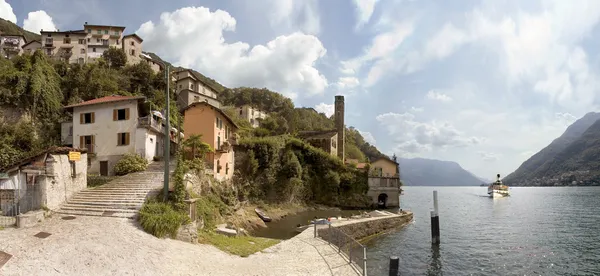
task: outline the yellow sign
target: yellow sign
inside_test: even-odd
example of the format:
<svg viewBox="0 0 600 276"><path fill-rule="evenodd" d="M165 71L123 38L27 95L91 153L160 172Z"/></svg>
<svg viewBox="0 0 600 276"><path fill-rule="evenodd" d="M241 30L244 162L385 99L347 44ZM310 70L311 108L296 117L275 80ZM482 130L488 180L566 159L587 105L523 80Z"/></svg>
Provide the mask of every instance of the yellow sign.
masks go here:
<svg viewBox="0 0 600 276"><path fill-rule="evenodd" d="M69 161L79 161L81 158L81 153L79 152L69 152Z"/></svg>

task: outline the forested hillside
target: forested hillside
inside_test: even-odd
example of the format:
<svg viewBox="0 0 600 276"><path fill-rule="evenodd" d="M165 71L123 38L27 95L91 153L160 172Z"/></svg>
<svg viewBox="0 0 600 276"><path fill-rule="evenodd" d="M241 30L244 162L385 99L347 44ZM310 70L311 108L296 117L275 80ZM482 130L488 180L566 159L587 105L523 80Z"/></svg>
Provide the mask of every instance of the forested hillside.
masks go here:
<svg viewBox="0 0 600 276"><path fill-rule="evenodd" d="M295 107L291 99L265 88L255 88L241 87L233 89L226 89L220 94L219 98L223 103L224 106L236 106L249 105L260 109L269 113L269 117L261 122L261 127L254 129L245 128L245 130L249 135L258 136L266 136L279 135L288 133L295 135L301 131L334 129L334 122L333 118L328 118L325 114L316 112L313 108ZM364 161L377 159L383 155L377 148L365 141L360 133L352 127L346 127L346 158ZM233 118L237 117L236 112L228 112Z"/></svg>
<svg viewBox="0 0 600 276"><path fill-rule="evenodd" d="M0 32L10 35L23 35L27 41L28 42L35 40L40 40L40 35L27 31L21 28L15 24L11 22L4 19L0 18Z"/></svg>

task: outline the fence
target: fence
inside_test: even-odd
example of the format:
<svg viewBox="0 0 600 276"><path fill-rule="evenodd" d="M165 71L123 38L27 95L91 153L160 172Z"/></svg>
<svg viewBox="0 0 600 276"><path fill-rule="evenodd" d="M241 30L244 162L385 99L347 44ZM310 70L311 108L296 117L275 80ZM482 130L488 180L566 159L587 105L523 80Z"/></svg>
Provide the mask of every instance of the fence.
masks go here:
<svg viewBox="0 0 600 276"><path fill-rule="evenodd" d="M15 190L0 190L0 227L12 226L16 225L16 218L19 214L23 214L28 212L38 210L42 208L41 192L34 190L19 191Z"/></svg>
<svg viewBox="0 0 600 276"><path fill-rule="evenodd" d="M337 228L333 227L329 223L328 228L319 229L318 236L324 240L335 246L339 253L346 257L350 263L355 265L362 274L366 276L367 274L367 262L366 247L342 231Z"/></svg>

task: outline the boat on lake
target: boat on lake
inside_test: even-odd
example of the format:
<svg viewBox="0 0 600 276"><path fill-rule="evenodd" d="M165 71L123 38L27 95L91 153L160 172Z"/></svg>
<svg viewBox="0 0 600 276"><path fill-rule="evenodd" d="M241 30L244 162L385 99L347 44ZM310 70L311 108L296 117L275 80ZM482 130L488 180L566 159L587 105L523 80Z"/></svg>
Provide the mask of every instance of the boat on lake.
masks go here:
<svg viewBox="0 0 600 276"><path fill-rule="evenodd" d="M492 198L496 198L509 196L509 187L505 185L504 185L500 179L500 174L497 174L497 180L489 185L488 188L488 195Z"/></svg>
<svg viewBox="0 0 600 276"><path fill-rule="evenodd" d="M265 222L271 222L272 220L269 216L265 214L265 213L262 209L256 208L255 211L260 218Z"/></svg>

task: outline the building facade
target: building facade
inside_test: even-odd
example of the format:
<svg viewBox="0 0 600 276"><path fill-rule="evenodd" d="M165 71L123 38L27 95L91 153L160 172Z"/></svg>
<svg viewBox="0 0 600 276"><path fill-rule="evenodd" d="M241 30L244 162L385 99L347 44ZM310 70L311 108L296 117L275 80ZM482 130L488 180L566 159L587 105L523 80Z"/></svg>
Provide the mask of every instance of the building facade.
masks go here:
<svg viewBox="0 0 600 276"><path fill-rule="evenodd" d="M203 142L211 146L215 151L207 155L206 158L208 168L213 174L216 179L221 181L233 178L235 155L233 146L237 144L236 135L238 127L221 109L206 102L195 102L183 109L184 119L184 127L187 137L194 135L201 135Z"/></svg>
<svg viewBox="0 0 600 276"><path fill-rule="evenodd" d="M164 156L164 129L161 119L152 114L142 114L141 107L145 99L144 97L126 96L109 96L65 107L73 115L71 135L61 134L67 142L70 135L72 142L75 146L87 149L89 158L89 172L104 175L114 175L113 166L121 159L124 154L138 154L150 162L157 156ZM176 140L173 132L170 141L175 142ZM63 130L70 128L68 124L63 126Z"/></svg>
<svg viewBox="0 0 600 276"><path fill-rule="evenodd" d="M88 52L86 37L86 33L81 30L77 31L66 31L62 32L58 31L41 31L41 47L48 56L52 58L70 63L75 63L84 64L87 60L87 50Z"/></svg>
<svg viewBox="0 0 600 276"><path fill-rule="evenodd" d="M10 59L23 53L22 47L26 44L25 38L21 35L12 35L2 34L0 37L0 53L2 57Z"/></svg>
<svg viewBox="0 0 600 276"><path fill-rule="evenodd" d="M261 119L265 119L267 117L267 113L259 109L248 105L244 105L244 106L239 107L237 111L238 111L240 117L246 120L251 124L253 128L256 128L260 126L260 121Z"/></svg>
<svg viewBox="0 0 600 276"><path fill-rule="evenodd" d="M127 57L127 64L131 65L139 63L143 59L141 58L142 52L142 45L143 39L135 34L130 34L123 37L122 46L123 50Z"/></svg>
<svg viewBox="0 0 600 276"><path fill-rule="evenodd" d="M369 189L367 195L373 199L373 203L377 204L381 207L398 207L400 203L399 197L401 192L400 184L399 165L397 162L387 157L382 157L371 163L368 179L368 183Z"/></svg>
<svg viewBox="0 0 600 276"><path fill-rule="evenodd" d="M208 102L212 105L221 108L221 104L217 97L217 91L208 84L203 81L198 75L191 70L188 69L174 72L173 75L176 80L176 91L178 95L178 104L181 109L185 108L191 104L197 102Z"/></svg>
<svg viewBox="0 0 600 276"><path fill-rule="evenodd" d="M40 41L35 40L27 43L22 47L24 53L31 55L37 50L43 47Z"/></svg>
<svg viewBox="0 0 600 276"><path fill-rule="evenodd" d="M145 53L142 52L140 55L141 60L142 60L148 63L153 71L156 73L158 73L162 70L163 66L164 65L155 60L149 55Z"/></svg>
<svg viewBox="0 0 600 276"><path fill-rule="evenodd" d="M298 136L313 146L319 148L333 156L338 156L338 148L337 144L338 138L338 134L336 130L328 130L326 131L309 131L301 132Z"/></svg>
<svg viewBox="0 0 600 276"><path fill-rule="evenodd" d="M87 51L87 57L88 61L92 61L96 59L101 57L103 53L111 47L122 48L123 31L125 30L125 27L120 26L100 25L92 25L85 22L84 27L84 32L86 33Z"/></svg>

